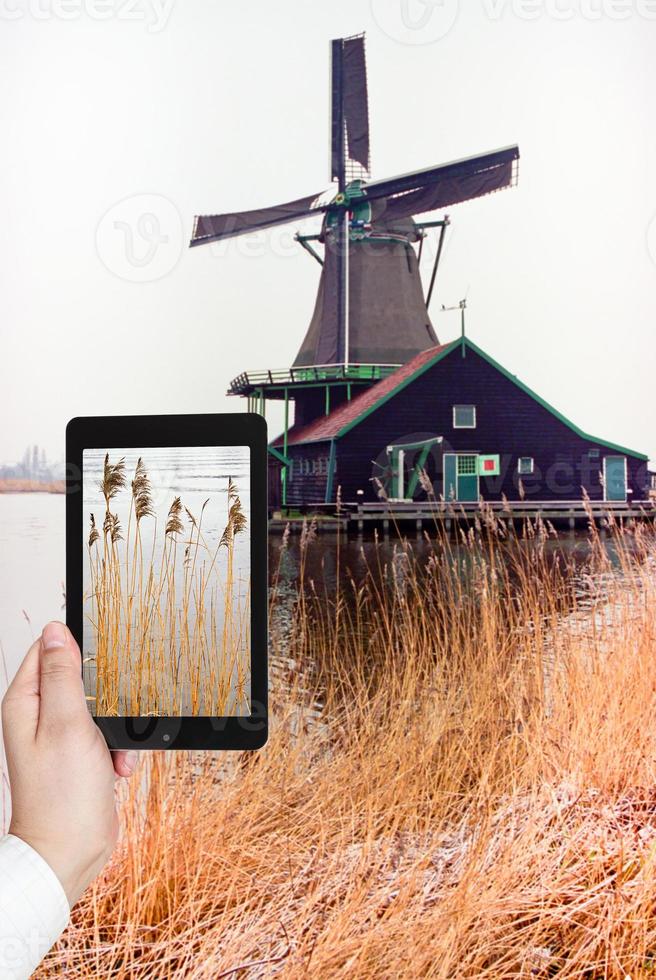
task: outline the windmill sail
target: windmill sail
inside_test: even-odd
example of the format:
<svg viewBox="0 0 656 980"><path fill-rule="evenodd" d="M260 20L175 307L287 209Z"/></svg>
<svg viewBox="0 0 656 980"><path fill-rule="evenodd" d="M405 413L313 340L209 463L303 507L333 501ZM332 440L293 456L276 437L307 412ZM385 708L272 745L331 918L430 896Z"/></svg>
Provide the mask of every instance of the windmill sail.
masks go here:
<svg viewBox="0 0 656 980"><path fill-rule="evenodd" d="M367 173L370 169L370 153L367 80L364 41L364 36L351 37L343 41L343 97L344 119L346 131L346 154L347 158L360 164Z"/></svg>
<svg viewBox="0 0 656 980"><path fill-rule="evenodd" d="M247 233L304 218L314 213L323 213L327 208L330 195L323 192L279 205L253 210L206 216L196 216L190 245L195 246L226 238L234 237Z"/></svg>
<svg viewBox="0 0 656 980"><path fill-rule="evenodd" d="M357 162L367 174L370 168L368 97L364 35L337 39L331 42L331 177L338 182L339 188L343 188L348 161Z"/></svg>
<svg viewBox="0 0 656 980"><path fill-rule="evenodd" d="M519 152L517 145L511 147L405 175L364 184L362 189L367 200L372 202L374 219L395 220L439 209L489 194L510 186L516 181L516 169ZM315 213L324 213L333 207L328 191L274 206L246 211L207 216L196 216L190 245L194 246L305 218ZM354 138L359 153L368 147L368 126L365 134ZM356 114L352 119L362 119Z"/></svg>
<svg viewBox="0 0 656 980"><path fill-rule="evenodd" d="M516 162L520 156L517 145L420 171L366 184L363 189L368 200L385 203L375 206L375 214L392 219L411 216L446 207L489 194L512 185L516 176Z"/></svg>

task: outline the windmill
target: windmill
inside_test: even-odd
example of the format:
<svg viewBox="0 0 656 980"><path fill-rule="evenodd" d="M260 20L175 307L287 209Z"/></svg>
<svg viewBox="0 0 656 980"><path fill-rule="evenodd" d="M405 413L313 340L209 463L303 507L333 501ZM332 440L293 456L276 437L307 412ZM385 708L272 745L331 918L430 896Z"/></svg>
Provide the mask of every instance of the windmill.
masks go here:
<svg viewBox="0 0 656 980"><path fill-rule="evenodd" d="M314 313L293 365L286 371L247 372L232 380L228 393L248 397L249 408L264 412L266 399L285 400L285 435L289 425L288 400L295 400L295 424L303 424L332 410L358 390L372 385L421 351L438 344L428 311L448 219L417 223L413 218L506 188L516 182L519 150L513 146L381 180L371 180L368 99L364 34L331 41L331 188L290 202L253 210L195 217L191 247L251 233L315 215L322 218L321 231L315 235L296 235L297 239L322 265ZM425 297L418 267L426 228L437 226L442 229L428 293ZM313 240L323 244L323 258L312 247ZM285 493L285 474L283 470L283 504Z"/></svg>

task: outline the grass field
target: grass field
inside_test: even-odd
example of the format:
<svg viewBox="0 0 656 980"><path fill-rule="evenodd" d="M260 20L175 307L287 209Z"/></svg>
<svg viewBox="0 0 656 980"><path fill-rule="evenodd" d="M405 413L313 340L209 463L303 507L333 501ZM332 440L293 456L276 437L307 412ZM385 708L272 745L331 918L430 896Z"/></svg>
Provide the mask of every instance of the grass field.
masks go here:
<svg viewBox="0 0 656 980"><path fill-rule="evenodd" d="M150 755L124 794L122 841L109 866L75 910L71 926L35 976L144 980L171 978L514 978L523 977L648 978L656 972L656 546L652 527L592 536L590 558L576 568L552 553L552 529L527 525L522 542L507 540L505 529L486 513L458 551L439 539L425 567L417 568L411 548L402 547L388 567L372 567L363 585L340 581L336 597L303 580L281 627L275 630L271 739L264 750L253 755ZM284 601L274 576L271 592L272 622ZM315 547L310 528L302 547Z"/></svg>

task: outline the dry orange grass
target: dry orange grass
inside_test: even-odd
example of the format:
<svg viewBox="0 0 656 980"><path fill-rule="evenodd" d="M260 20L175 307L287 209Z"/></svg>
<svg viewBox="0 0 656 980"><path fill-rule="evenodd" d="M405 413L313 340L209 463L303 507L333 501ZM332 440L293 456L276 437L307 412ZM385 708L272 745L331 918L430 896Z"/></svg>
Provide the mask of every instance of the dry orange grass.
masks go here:
<svg viewBox="0 0 656 980"><path fill-rule="evenodd" d="M22 478L5 478L0 480L0 493L44 492L53 493L65 493L65 480L44 482Z"/></svg>
<svg viewBox="0 0 656 980"><path fill-rule="evenodd" d="M254 755L151 755L125 795L123 840L111 864L74 911L72 924L37 974L37 978L259 978L526 977L647 978L656 971L656 693L655 557L653 532L643 528L614 536L611 561L598 539L583 571L549 559L549 530L537 527L520 548L502 539L503 529L480 527L459 551L439 541L427 569L419 570L402 546L391 568L375 570L361 588L342 582L335 602L306 586L273 639L278 666L274 673L272 734L266 749ZM273 584L273 617L290 598Z"/></svg>

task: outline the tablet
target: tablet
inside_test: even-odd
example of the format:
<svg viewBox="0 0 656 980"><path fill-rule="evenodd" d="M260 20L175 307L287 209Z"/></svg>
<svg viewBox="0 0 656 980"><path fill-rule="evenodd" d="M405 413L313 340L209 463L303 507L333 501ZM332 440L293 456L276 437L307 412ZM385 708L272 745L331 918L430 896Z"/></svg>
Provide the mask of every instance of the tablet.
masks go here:
<svg viewBox="0 0 656 980"><path fill-rule="evenodd" d="M66 431L66 472L67 622L80 646L85 694L90 710L111 749L256 749L267 739L267 431L263 417L249 414L96 417L74 418Z"/></svg>

